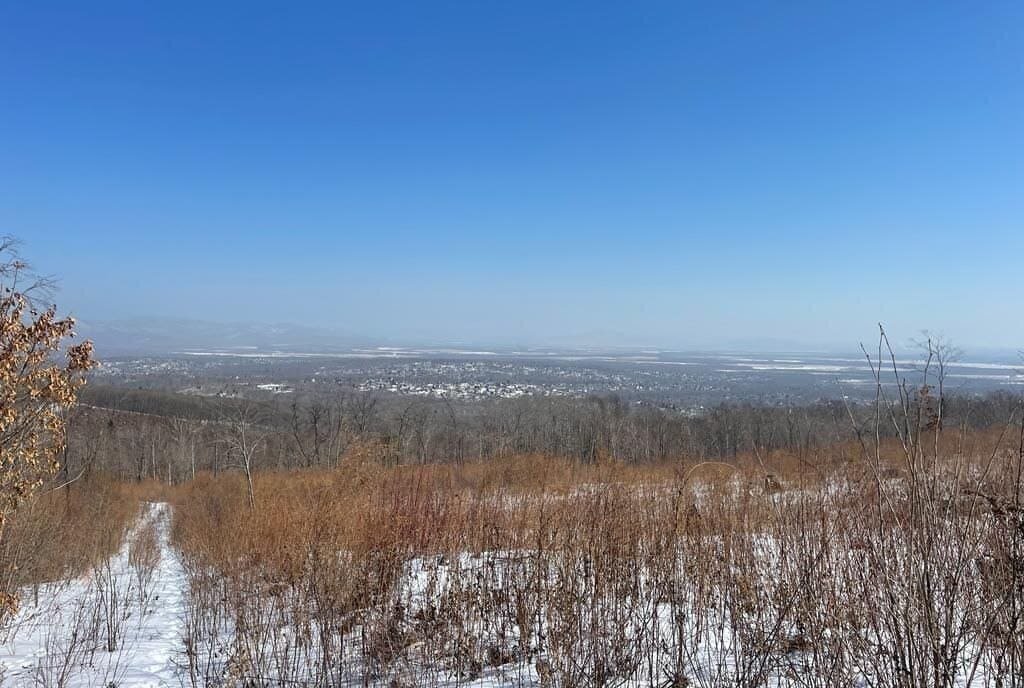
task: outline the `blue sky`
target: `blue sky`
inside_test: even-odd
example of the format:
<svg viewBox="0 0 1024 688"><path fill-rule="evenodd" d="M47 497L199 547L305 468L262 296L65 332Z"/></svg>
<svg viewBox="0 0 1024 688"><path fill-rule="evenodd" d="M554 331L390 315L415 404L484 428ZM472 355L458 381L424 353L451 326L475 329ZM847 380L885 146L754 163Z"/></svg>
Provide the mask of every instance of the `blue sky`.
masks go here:
<svg viewBox="0 0 1024 688"><path fill-rule="evenodd" d="M25 256L63 282L58 303L83 318L106 319L145 315L318 324L390 339L494 342L611 341L677 346L724 346L765 338L838 346L871 338L877 321L908 337L927 327L970 347L1024 345L1024 164L1024 3L364 3L9 3L0 6L0 232L21 237Z"/></svg>

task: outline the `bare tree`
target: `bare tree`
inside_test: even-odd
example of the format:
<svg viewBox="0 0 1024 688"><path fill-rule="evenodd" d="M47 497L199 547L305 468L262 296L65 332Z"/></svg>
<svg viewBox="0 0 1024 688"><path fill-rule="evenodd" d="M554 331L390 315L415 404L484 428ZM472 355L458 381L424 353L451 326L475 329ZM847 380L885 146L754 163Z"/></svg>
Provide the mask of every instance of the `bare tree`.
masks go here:
<svg viewBox="0 0 1024 688"><path fill-rule="evenodd" d="M224 417L223 424L224 430L222 440L226 446L229 459L235 461L231 465L242 470L246 479L249 507L254 510L256 505L253 477L254 460L256 455L266 443L266 432L260 423L263 419L263 410L253 402L246 401Z"/></svg>
<svg viewBox="0 0 1024 688"><path fill-rule="evenodd" d="M192 479L196 476L196 448L198 436L201 430L201 424L190 420L176 417L172 417L169 422L171 433L177 449L177 457L181 465L187 465Z"/></svg>

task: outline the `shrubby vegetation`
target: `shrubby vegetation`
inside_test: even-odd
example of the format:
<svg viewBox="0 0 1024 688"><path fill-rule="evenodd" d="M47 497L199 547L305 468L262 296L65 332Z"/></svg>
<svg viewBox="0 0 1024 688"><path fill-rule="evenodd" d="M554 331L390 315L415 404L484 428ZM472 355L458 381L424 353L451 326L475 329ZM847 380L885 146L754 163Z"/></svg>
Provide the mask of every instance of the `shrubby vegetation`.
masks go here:
<svg viewBox="0 0 1024 688"><path fill-rule="evenodd" d="M793 686L875 685L888 686L1019 685L1024 672L1022 609L1024 553L1019 430L972 433L932 445L886 440L858 461L831 454L812 472L784 453L725 464L693 463L636 467L606 460L588 466L549 457L498 459L489 462L388 468L351 454L335 470L260 474L257 479L258 508L250 511L240 475L204 476L175 492L175 541L181 549L193 589L187 624L191 676L198 686L225 674L243 684L378 682L384 685L438 685L490 677L512 685Z"/></svg>

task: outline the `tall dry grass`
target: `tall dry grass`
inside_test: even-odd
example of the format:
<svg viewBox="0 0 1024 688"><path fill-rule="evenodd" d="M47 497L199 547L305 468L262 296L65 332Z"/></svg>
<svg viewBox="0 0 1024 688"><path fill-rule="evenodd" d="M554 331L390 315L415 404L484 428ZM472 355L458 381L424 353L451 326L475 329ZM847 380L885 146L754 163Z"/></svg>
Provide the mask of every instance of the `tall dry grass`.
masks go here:
<svg viewBox="0 0 1024 688"><path fill-rule="evenodd" d="M9 521L3 538L0 542L0 586L5 593L24 598L27 590L36 593L40 584L73 578L89 570L114 554L122 544L126 532L137 512L140 496L146 488L119 483L103 476L95 476L66 487L46 492L31 500ZM21 599L22 604L36 601Z"/></svg>
<svg viewBox="0 0 1024 688"><path fill-rule="evenodd" d="M735 465L586 466L535 456L484 464L385 468L369 462L345 462L335 472L266 473L256 476L257 509L248 509L246 487L238 476L201 477L176 492L174 538L182 552L191 585L186 654L194 685L229 679L253 685L334 685L348 681L397 685L450 685L486 677L512 684L531 682L554 686L836 686L859 682L879 686L1022 685L1024 673L1024 519L1020 510L1022 449L1004 429L937 442L933 454L907 455L899 443L880 444L866 459L853 447L837 447L808 467L806 459L783 455L751 456Z"/></svg>

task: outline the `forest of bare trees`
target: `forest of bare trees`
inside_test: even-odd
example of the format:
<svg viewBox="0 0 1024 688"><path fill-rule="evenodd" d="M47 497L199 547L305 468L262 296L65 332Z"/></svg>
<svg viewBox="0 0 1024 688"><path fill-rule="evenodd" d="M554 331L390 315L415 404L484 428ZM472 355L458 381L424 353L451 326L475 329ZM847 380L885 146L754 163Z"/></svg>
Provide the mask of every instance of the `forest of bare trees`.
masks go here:
<svg viewBox="0 0 1024 688"><path fill-rule="evenodd" d="M232 399L209 399L172 393L90 386L72 417L64 471L101 470L128 480L156 479L174 484L193 477L197 471L221 472L234 469L330 468L352 452L368 453L386 465L457 462L531 454L568 458L586 463L606 458L637 464L684 460L729 459L757 453L784 452L812 464L820 450L839 451L856 441L856 425L872 422L873 407L834 401L805 406L719 405L697 415L624 402L612 396L577 399L530 398L461 404L437 400L407 400L375 396L371 393L338 391L334 395L272 403ZM981 397L948 397L943 405L948 427L983 428L1007 422L1020 404L1020 398L1004 392ZM889 436L893 428L883 425L880 432Z"/></svg>

